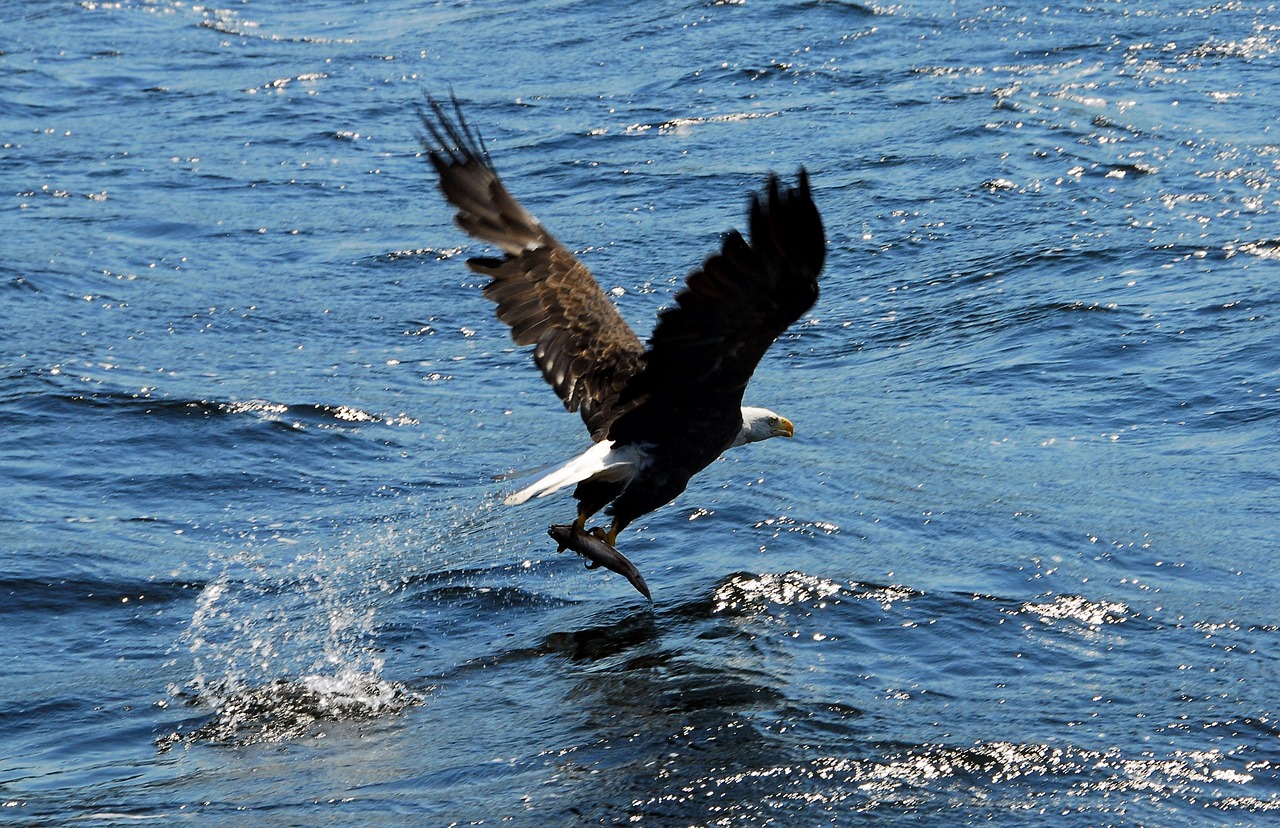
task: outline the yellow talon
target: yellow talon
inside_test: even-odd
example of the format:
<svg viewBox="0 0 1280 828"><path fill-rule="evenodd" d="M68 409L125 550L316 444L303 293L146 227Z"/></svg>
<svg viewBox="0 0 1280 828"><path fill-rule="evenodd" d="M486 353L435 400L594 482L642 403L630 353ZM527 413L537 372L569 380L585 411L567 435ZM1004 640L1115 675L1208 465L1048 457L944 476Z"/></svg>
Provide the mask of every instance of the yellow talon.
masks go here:
<svg viewBox="0 0 1280 828"><path fill-rule="evenodd" d="M573 524L573 529L574 533L584 532L585 524L589 516L580 512L577 518Z"/></svg>
<svg viewBox="0 0 1280 828"><path fill-rule="evenodd" d="M616 547L616 538L619 532L619 528L614 523L606 534L604 540L611 546Z"/></svg>

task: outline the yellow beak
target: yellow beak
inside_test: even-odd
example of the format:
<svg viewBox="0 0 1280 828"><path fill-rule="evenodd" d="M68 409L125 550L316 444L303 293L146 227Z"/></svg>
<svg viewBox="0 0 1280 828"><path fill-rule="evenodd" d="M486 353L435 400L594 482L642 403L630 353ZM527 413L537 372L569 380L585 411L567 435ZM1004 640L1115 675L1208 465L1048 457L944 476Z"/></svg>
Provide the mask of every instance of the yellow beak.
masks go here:
<svg viewBox="0 0 1280 828"><path fill-rule="evenodd" d="M774 436L785 436L789 438L794 438L794 427L791 421L784 417L779 417L777 424L773 431Z"/></svg>

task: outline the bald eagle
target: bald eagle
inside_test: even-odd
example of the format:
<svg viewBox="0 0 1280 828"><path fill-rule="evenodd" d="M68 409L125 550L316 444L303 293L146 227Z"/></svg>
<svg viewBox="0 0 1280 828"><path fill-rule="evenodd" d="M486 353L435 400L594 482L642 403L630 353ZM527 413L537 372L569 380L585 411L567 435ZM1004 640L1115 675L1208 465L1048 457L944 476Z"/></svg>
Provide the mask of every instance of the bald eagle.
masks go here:
<svg viewBox="0 0 1280 828"><path fill-rule="evenodd" d="M456 224L467 234L502 251L500 257L468 259L470 269L491 279L484 289L518 346L533 346L533 359L569 411L579 411L594 444L505 500L514 505L573 486L578 508L575 522L551 534L590 558L626 575L647 597L643 580L613 565L616 548L604 560L591 554L600 544L586 541L586 522L606 505L612 520L608 530L589 530L612 550L619 532L635 519L675 499L695 475L731 447L795 433L791 421L768 409L741 405L748 381L770 344L815 303L826 249L823 227L802 166L796 186L784 188L771 174L764 199L753 193L749 214L750 242L735 230L724 236L721 249L690 274L672 306L660 311L647 347L625 321L585 265L547 231L503 186L478 133L467 124L456 97L451 111L431 97L421 112L424 150L438 173L441 193L456 210ZM575 545L562 539L575 535L585 540Z"/></svg>

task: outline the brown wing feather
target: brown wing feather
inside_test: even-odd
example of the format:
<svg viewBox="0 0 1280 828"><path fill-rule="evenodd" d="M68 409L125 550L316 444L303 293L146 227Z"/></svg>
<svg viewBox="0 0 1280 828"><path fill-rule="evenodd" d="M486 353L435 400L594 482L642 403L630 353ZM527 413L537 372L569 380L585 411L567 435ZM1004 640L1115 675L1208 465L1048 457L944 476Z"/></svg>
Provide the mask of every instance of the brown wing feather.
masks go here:
<svg viewBox="0 0 1280 828"><path fill-rule="evenodd" d="M455 97L452 117L441 103L428 97L429 111L419 111L427 135L422 143L439 175L441 192L457 210L457 225L474 238L500 248L504 257L469 259L471 269L492 278L484 294L497 304L497 317L511 327L513 340L520 345L534 345L534 360L569 411L579 411L594 440L602 439L619 412L619 394L641 367L644 347L584 264L548 233L535 218L506 191L490 161L480 136L468 127Z"/></svg>
<svg viewBox="0 0 1280 828"><path fill-rule="evenodd" d="M750 244L735 230L726 235L720 252L707 259L702 268L690 274L674 305L660 313L641 372L629 383L621 400L637 404L616 421L608 436L622 442L663 442L677 439L692 426L701 429L718 420L737 417L747 383L770 344L817 301L819 275L825 259L825 239L820 215L812 200L806 171L801 167L798 186L781 191L776 177L770 176L766 200L753 196L749 217Z"/></svg>

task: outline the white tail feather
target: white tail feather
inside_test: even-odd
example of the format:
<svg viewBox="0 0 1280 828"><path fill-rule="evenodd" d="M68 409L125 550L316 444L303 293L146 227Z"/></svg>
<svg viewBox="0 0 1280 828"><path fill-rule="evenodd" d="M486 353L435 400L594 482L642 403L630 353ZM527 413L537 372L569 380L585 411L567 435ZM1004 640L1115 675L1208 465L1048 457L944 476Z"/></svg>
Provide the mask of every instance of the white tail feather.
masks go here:
<svg viewBox="0 0 1280 828"><path fill-rule="evenodd" d="M643 462L644 456L640 449L630 446L615 452L612 441L604 440L593 445L586 451L555 468L530 485L506 497L504 501L505 505L515 505L523 503L534 497L542 497L595 476L603 480L628 480L636 474Z"/></svg>

